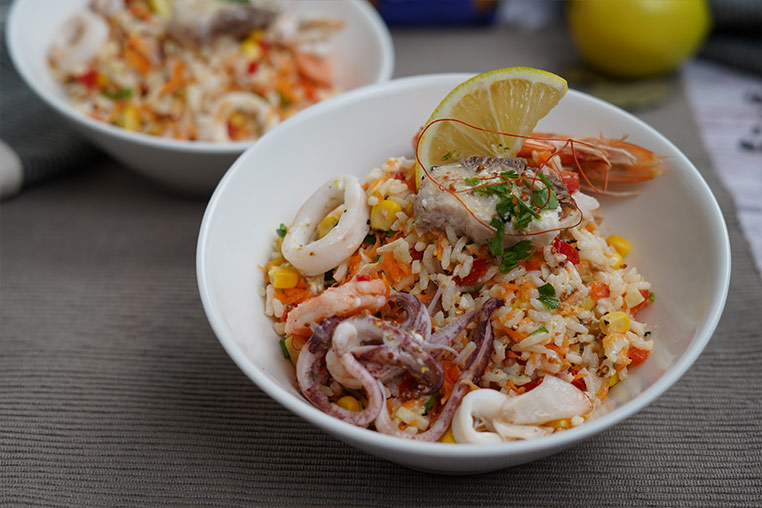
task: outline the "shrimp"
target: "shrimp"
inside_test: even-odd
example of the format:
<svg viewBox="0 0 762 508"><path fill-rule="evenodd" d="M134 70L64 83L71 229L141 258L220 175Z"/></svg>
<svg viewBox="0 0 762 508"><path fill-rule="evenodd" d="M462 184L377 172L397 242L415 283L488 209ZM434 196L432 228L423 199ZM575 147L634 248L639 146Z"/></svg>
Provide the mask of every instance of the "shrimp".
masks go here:
<svg viewBox="0 0 762 508"><path fill-rule="evenodd" d="M285 329L285 333L306 336L311 335L310 324L317 323L330 316L339 316L344 317L364 311L376 312L385 305L389 294L389 286L381 279L365 280L360 280L356 278L340 286L330 288L316 296L304 301L288 313Z"/></svg>
<svg viewBox="0 0 762 508"><path fill-rule="evenodd" d="M528 159L532 165L542 167L554 156L558 156L564 169L569 169L579 172L581 177L593 190L606 192L610 183L635 183L657 178L663 171L662 158L647 149L620 139L596 138L590 137L572 138L568 136L536 132L526 138L517 156ZM595 186L601 186L600 190Z"/></svg>

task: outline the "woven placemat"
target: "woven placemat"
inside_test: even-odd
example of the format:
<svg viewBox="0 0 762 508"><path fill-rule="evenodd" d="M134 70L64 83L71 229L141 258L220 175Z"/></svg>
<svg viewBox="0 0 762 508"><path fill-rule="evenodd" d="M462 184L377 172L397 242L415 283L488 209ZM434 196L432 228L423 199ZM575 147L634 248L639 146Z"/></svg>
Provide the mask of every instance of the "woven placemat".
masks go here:
<svg viewBox="0 0 762 508"><path fill-rule="evenodd" d="M712 341L688 373L659 400L621 424L555 456L507 470L472 477L445 477L412 471L347 446L298 419L259 391L228 358L208 326L197 293L194 252L204 203L172 196L117 166L101 162L85 170L31 189L2 206L0 223L0 505L46 507L188 506L203 507L286 506L585 506L608 507L637 506L759 506L762 489L762 300L760 284L728 194L720 185L701 146L684 96L678 92L656 110L640 114L688 155L713 188L727 220L733 252L733 275L726 310ZM450 38L465 37L482 60L472 66L442 60L438 70L477 70L514 64L495 43L534 44L527 37L453 30ZM397 52L416 51L416 43L433 40L430 33L396 32ZM397 73L409 74L414 65L403 59ZM542 33L535 47L555 48ZM450 57L464 58L455 39ZM559 62L545 60L545 69L560 70Z"/></svg>

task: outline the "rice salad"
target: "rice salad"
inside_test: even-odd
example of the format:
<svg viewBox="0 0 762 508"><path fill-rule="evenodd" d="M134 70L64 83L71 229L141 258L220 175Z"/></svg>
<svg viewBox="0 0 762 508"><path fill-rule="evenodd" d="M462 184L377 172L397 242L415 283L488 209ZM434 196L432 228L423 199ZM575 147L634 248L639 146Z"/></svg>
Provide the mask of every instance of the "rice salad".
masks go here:
<svg viewBox="0 0 762 508"><path fill-rule="evenodd" d="M653 347L648 324L638 320L638 312L655 302L650 284L624 258L631 247L625 237L602 235L598 200L580 190L579 176L558 166L557 171L544 171L519 158L508 161L480 158L448 164L422 175L413 159L393 157L369 173L363 182L348 176L329 181L306 202L290 226L278 227L269 261L263 267L267 284L260 291L285 357L292 361L301 391L314 406L344 421L407 439L480 444L535 438L582 424L607 398L610 387L627 378L629 370L645 361ZM494 215L480 218L478 208L485 202ZM328 256L327 264L313 261Z"/></svg>
<svg viewBox="0 0 762 508"><path fill-rule="evenodd" d="M131 131L180 140L226 142L256 139L282 121L307 107L341 91L334 83L328 45L343 25L343 20L318 16L295 16L271 0L92 0L86 9L69 20L55 37L48 55L50 69L75 108L93 118Z"/></svg>

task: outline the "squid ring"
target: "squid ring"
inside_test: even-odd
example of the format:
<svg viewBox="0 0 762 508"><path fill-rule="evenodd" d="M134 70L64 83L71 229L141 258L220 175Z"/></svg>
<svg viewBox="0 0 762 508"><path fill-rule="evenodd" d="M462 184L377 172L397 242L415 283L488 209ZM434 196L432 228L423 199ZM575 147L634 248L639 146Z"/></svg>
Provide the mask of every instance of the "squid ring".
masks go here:
<svg viewBox="0 0 762 508"><path fill-rule="evenodd" d="M261 136L265 132L273 128L279 121L275 111L268 102L254 94L243 92L231 92L222 97L218 102L215 109L213 137L215 141L226 142L231 142L228 129L228 121L231 115L237 111L247 112L254 115L260 129L260 133L256 137Z"/></svg>
<svg viewBox="0 0 762 508"><path fill-rule="evenodd" d="M351 256L362 243L369 230L369 209L364 191L357 177L348 175L326 182L305 202L297 213L293 223L282 243L282 254L291 264L306 276L315 276L334 268ZM310 241L322 219L343 202L344 210L337 225L323 237L314 241Z"/></svg>
<svg viewBox="0 0 762 508"><path fill-rule="evenodd" d="M94 57L107 41L109 33L109 26L101 17L89 11L84 11L64 24L61 31L54 41L52 55L59 68L66 72L75 72L79 66L84 64Z"/></svg>

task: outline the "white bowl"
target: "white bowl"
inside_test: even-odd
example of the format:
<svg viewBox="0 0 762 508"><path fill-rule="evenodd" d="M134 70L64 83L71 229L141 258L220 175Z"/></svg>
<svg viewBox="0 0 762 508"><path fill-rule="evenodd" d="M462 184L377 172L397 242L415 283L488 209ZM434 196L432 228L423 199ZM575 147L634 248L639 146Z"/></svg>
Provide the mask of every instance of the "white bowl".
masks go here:
<svg viewBox="0 0 762 508"><path fill-rule="evenodd" d="M620 109L572 89L538 126L539 130L578 135L628 136L629 140L668 158L666 174L644 186L641 194L628 198L601 199L606 228L628 237L634 247L627 259L650 281L657 296L656 304L642 312L654 333L655 348L646 362L631 371L630 376L611 390L609 398L595 418L578 427L538 439L490 446L411 442L356 427L322 413L299 395L291 363L283 358L270 319L264 315L264 301L256 292L265 282L257 264L265 265L278 224L290 222L302 202L325 180L347 173L363 176L393 155L412 156L411 138L440 100L469 74L447 74L401 79L355 91L315 107L269 133L239 158L220 183L210 201L202 223L197 251L197 275L203 307L219 340L238 366L264 391L287 408L335 437L370 453L413 468L444 473L476 473L519 464L550 455L598 433L642 409L675 383L697 358L712 335L724 307L730 276L729 240L721 212L707 184L687 158L657 131Z"/></svg>
<svg viewBox="0 0 762 508"><path fill-rule="evenodd" d="M232 163L252 142L240 142L225 144L209 142L193 142L160 138L145 134L132 132L92 119L71 107L64 92L51 75L46 58L53 37L70 17L85 9L90 0L16 0L11 9L7 23L7 42L12 59L21 76L32 90L90 140L125 165L155 180L182 191L209 194ZM330 46L337 85L347 90L388 80L392 76L394 55L390 34L377 12L364 0L352 0L341 2L330 0L281 0L297 13L319 13L344 19L347 24Z"/></svg>

